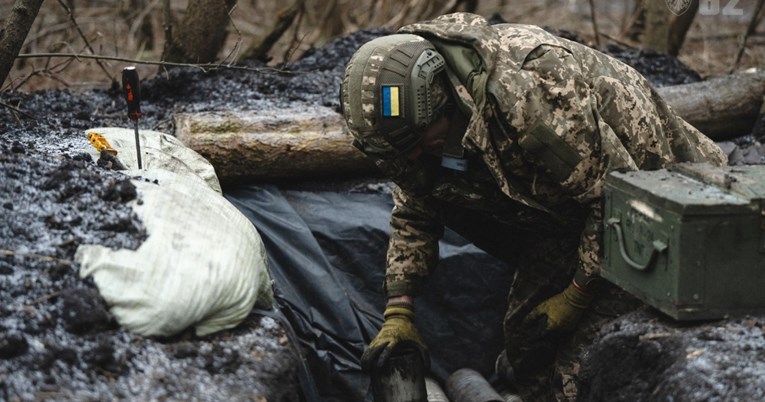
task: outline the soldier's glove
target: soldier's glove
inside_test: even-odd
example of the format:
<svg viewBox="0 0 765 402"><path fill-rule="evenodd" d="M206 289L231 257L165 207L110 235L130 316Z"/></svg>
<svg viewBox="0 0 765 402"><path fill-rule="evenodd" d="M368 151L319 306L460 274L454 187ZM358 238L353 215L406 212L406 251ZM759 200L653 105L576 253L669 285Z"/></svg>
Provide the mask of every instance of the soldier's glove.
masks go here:
<svg viewBox="0 0 765 402"><path fill-rule="evenodd" d="M506 345L505 356L500 356L496 364L497 374L511 382L518 378L534 374L546 367L554 361L558 344L561 338L574 330L583 313L592 301L594 295L571 283L564 291L546 300L538 305L524 317L519 326L506 335Z"/></svg>
<svg viewBox="0 0 765 402"><path fill-rule="evenodd" d="M564 291L546 300L533 309L524 320L528 322L540 320L543 315L546 319L543 330L548 333L565 334L573 331L582 315L590 304L593 298L592 294L583 290L572 282Z"/></svg>
<svg viewBox="0 0 765 402"><path fill-rule="evenodd" d="M378 334L363 353L361 360L362 367L365 371L370 372L383 367L391 356L397 352L412 349L419 353L426 368L430 365L426 347L413 323L414 316L413 306L406 304L397 304L386 307L384 314L384 322Z"/></svg>

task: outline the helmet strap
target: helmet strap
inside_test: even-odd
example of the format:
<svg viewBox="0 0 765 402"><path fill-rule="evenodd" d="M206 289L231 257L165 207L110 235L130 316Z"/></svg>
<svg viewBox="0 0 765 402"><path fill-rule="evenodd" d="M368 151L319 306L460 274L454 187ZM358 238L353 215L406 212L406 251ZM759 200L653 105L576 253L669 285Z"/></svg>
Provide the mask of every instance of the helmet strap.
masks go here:
<svg viewBox="0 0 765 402"><path fill-rule="evenodd" d="M462 145L462 140L466 131L468 123L468 119L456 106L452 101L443 107L447 108L446 112L450 119L449 129L446 136L442 156L441 166L454 170L463 171L468 171L468 161L465 157L465 151Z"/></svg>

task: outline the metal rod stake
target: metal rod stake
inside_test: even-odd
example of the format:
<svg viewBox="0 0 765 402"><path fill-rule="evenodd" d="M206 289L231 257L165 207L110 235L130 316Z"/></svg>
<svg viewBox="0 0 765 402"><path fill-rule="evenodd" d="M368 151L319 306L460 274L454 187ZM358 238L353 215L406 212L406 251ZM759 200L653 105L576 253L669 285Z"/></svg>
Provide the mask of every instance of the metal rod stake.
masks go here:
<svg viewBox="0 0 765 402"><path fill-rule="evenodd" d="M135 124L135 137L137 156L138 169L142 169L141 155L140 144L139 134L138 127L138 122L136 119Z"/></svg>

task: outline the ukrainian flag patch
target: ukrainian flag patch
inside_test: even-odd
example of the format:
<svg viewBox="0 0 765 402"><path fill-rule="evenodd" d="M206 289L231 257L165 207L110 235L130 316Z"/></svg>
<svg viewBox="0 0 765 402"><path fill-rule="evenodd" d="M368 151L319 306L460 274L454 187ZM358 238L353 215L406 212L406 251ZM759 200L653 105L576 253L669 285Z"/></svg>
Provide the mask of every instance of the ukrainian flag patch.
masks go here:
<svg viewBox="0 0 765 402"><path fill-rule="evenodd" d="M385 117L393 117L400 116L400 95L399 86L382 86L382 115Z"/></svg>

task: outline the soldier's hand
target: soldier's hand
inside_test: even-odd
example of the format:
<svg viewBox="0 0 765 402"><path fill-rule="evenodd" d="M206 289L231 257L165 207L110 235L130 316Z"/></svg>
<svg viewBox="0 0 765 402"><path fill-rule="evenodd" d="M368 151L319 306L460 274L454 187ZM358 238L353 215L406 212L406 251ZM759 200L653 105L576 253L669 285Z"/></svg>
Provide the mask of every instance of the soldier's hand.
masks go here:
<svg viewBox="0 0 765 402"><path fill-rule="evenodd" d="M593 295L581 289L572 282L564 291L542 302L526 315L517 327L506 333L506 355L497 361L497 371L499 375L511 382L517 378L531 375L548 366L554 361L558 344L562 336L566 335L574 330L583 313L593 299Z"/></svg>
<svg viewBox="0 0 765 402"><path fill-rule="evenodd" d="M363 353L361 360L362 367L365 371L370 372L377 368L382 368L394 352L406 349L414 349L419 353L426 368L430 366L426 347L413 323L415 313L410 305L404 305L387 306L384 315L384 323L378 334Z"/></svg>
<svg viewBox="0 0 765 402"><path fill-rule="evenodd" d="M572 332L575 328L584 311L589 305L593 298L592 294L584 291L572 282L564 291L546 300L533 309L524 320L525 322L537 321L535 322L543 321L542 327L544 332L550 333L561 334Z"/></svg>

